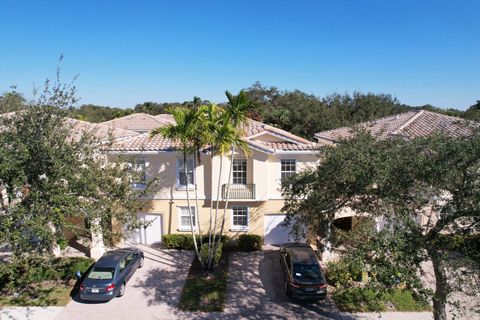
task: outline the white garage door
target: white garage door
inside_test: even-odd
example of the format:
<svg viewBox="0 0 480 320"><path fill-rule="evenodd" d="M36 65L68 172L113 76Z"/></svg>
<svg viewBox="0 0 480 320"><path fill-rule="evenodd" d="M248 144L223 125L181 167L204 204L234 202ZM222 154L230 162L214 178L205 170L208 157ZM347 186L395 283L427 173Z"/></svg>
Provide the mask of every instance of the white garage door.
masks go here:
<svg viewBox="0 0 480 320"><path fill-rule="evenodd" d="M156 243L161 242L162 234L162 214L138 214L139 220L152 223L147 227L134 230L130 231L130 233L127 237L127 242L148 245Z"/></svg>
<svg viewBox="0 0 480 320"><path fill-rule="evenodd" d="M283 223L285 219L286 215L284 214L269 214L264 216L264 233L265 231L264 242L266 244L277 245L282 244L289 241L293 241L293 237L289 235L291 227L286 227Z"/></svg>

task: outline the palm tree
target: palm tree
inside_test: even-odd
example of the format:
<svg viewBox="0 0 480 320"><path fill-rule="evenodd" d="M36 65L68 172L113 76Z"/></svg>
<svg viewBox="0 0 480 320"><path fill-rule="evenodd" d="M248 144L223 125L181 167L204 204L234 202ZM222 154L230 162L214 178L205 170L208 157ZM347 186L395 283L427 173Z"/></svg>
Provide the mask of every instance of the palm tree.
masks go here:
<svg viewBox="0 0 480 320"><path fill-rule="evenodd" d="M237 138L230 146L231 161L230 164L229 174L226 187L225 202L224 210L220 232L220 236L223 232L226 213L228 207L231 177L233 170L234 157L236 148L238 148L246 154L248 151L246 144L241 138L242 132L240 132L241 128L247 121L247 112L251 111L254 107L254 103L249 99L245 92L242 89L237 96L232 95L228 90L225 93L229 102L225 114L226 118L237 131L238 133Z"/></svg>
<svg viewBox="0 0 480 320"><path fill-rule="evenodd" d="M188 211L190 222L190 226L196 254L201 265L204 267L204 264L200 255L193 224L190 202L189 190L190 180L188 173L187 160L187 155L195 152L195 147L194 143L199 131L205 131L203 130L199 130L199 124L203 122L200 119L200 114L197 110L180 107L167 109L177 123L173 124L170 124L164 127L160 127L152 131L149 135L154 136L159 134L166 138L179 141L181 145L181 149L183 154L183 165L186 184L186 191ZM200 222L198 213L198 208L196 208L196 223L200 229Z"/></svg>

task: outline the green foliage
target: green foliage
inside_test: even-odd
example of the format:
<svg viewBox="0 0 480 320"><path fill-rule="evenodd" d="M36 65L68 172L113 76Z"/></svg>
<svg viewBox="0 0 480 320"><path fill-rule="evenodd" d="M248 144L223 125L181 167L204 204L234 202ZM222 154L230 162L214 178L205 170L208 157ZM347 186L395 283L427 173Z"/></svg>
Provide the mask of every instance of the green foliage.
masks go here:
<svg viewBox="0 0 480 320"><path fill-rule="evenodd" d="M194 250L193 237L189 234L167 234L162 236L162 242L163 246L167 249L186 250ZM230 244L230 238L224 234L221 239L221 243L224 248L229 248ZM208 244L209 238L208 240L208 235L202 235L202 241L203 245ZM198 235L197 238L198 240Z"/></svg>
<svg viewBox="0 0 480 320"><path fill-rule="evenodd" d="M212 257L213 264L216 265L219 261L222 255L222 249L223 247L221 241L216 248L216 250ZM203 245L202 244L200 251L200 255L203 261L208 261L209 253L209 251L208 242Z"/></svg>
<svg viewBox="0 0 480 320"><path fill-rule="evenodd" d="M84 104L78 108L72 107L70 110L74 118L85 121L96 123L104 122L131 114L134 112L132 109L125 109L105 106L101 106L90 104Z"/></svg>
<svg viewBox="0 0 480 320"><path fill-rule="evenodd" d="M422 298L421 296L415 295L413 291L398 288L396 289L389 290L381 296L383 301L392 303L395 307L395 311L423 311L430 310L430 307L427 301Z"/></svg>
<svg viewBox="0 0 480 320"><path fill-rule="evenodd" d="M384 302L382 300L382 294L377 290L366 287L367 288L355 287L352 287L338 290L333 294L333 298L340 309L345 311L354 312L377 312L385 310Z"/></svg>
<svg viewBox="0 0 480 320"><path fill-rule="evenodd" d="M76 103L75 88L62 85L57 77L57 82L52 85L47 81L43 94L25 110L8 117L0 117L0 185L5 188L6 196L2 191L0 198L2 218L0 222L0 243L7 243L17 256L33 253L48 254L55 243L65 245L61 231L68 230L79 236L83 236L78 227L70 222L70 217L91 220L99 218L104 236L107 240L112 232L109 226L112 218L127 226L137 223L136 209L145 201L140 196L149 190L135 190L131 188L130 174L122 163L110 163L106 166L106 159L101 154L99 148L102 144L90 131L80 131L65 119Z"/></svg>
<svg viewBox="0 0 480 320"><path fill-rule="evenodd" d="M365 269L362 259L353 259L349 256L342 258L338 261L333 262L333 261L327 263L326 277L329 284L340 288L350 286L355 281L360 281L362 273Z"/></svg>
<svg viewBox="0 0 480 320"><path fill-rule="evenodd" d="M262 249L263 240L261 236L260 235L252 234L241 234L236 241L236 247L241 251L258 251Z"/></svg>
<svg viewBox="0 0 480 320"><path fill-rule="evenodd" d="M385 219L386 227L377 234L372 234L369 241L358 241L347 248L354 255L361 258L370 265L375 282L387 288L403 283L415 290L422 286L417 275L422 261L431 260L435 268L436 291L433 300L436 317L445 314L445 304L451 288L447 283L466 283L460 289L466 289L469 284L475 286L478 282L465 280L465 275L477 279L478 260L467 259L475 253L474 246L463 252L465 259L450 259L449 248L439 240L445 235L477 235L480 224L480 156L480 130L470 126L470 135L458 138L437 135L411 140L394 139L386 140L376 140L366 132L360 131L351 139L339 142L335 147L327 147L322 150L323 158L318 167L294 176L294 182L283 187L283 197L287 200L284 209L294 221L308 225L320 235L329 237L328 226L333 222L336 212L345 206L368 217ZM448 265L466 272L447 275L446 271ZM420 224L415 220L423 214L427 224Z"/></svg>
<svg viewBox="0 0 480 320"><path fill-rule="evenodd" d="M6 92L0 96L0 114L10 112L18 111L26 108L27 107L26 102L22 94L16 91L16 87L12 85L11 90L12 91Z"/></svg>
<svg viewBox="0 0 480 320"><path fill-rule="evenodd" d="M50 258L38 255L31 255L27 256L14 257L7 263L0 264L0 289L6 287L12 290L18 290L31 284L49 280L62 280L66 281L74 278L77 270L84 272L94 263L94 259L82 257L62 258Z"/></svg>

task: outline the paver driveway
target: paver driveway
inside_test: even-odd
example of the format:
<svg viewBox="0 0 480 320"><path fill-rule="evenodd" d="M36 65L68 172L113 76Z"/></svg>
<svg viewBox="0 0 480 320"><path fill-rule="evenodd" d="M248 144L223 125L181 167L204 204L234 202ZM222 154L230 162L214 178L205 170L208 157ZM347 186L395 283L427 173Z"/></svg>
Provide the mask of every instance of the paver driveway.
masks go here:
<svg viewBox="0 0 480 320"><path fill-rule="evenodd" d="M229 274L226 315L234 315L238 318L259 319L346 319L350 317L343 315L341 316L329 300L314 302L298 302L290 300L283 292L283 274L281 266L279 262L279 254L278 249L269 248L261 252L245 253L236 253L231 256Z"/></svg>
<svg viewBox="0 0 480 320"><path fill-rule="evenodd" d="M125 295L120 298L116 298L106 303L91 303L79 302L76 298L69 303L61 313L57 316L56 320L99 320L126 319L130 320L139 319L177 319L176 309L193 256L192 252L187 252L172 250L156 250L152 248L139 245L138 248L144 251L145 259L145 264L143 268L137 270L134 275L127 284Z"/></svg>

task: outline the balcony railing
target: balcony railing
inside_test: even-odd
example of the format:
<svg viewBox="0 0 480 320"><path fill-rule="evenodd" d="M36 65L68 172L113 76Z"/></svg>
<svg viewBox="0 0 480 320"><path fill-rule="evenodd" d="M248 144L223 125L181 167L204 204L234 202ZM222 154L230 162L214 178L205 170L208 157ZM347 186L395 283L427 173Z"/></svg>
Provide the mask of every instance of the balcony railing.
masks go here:
<svg viewBox="0 0 480 320"><path fill-rule="evenodd" d="M229 199L235 200L236 199L255 199L255 184L230 184L229 187ZM223 183L222 188L222 199L226 199L227 186L229 185Z"/></svg>

